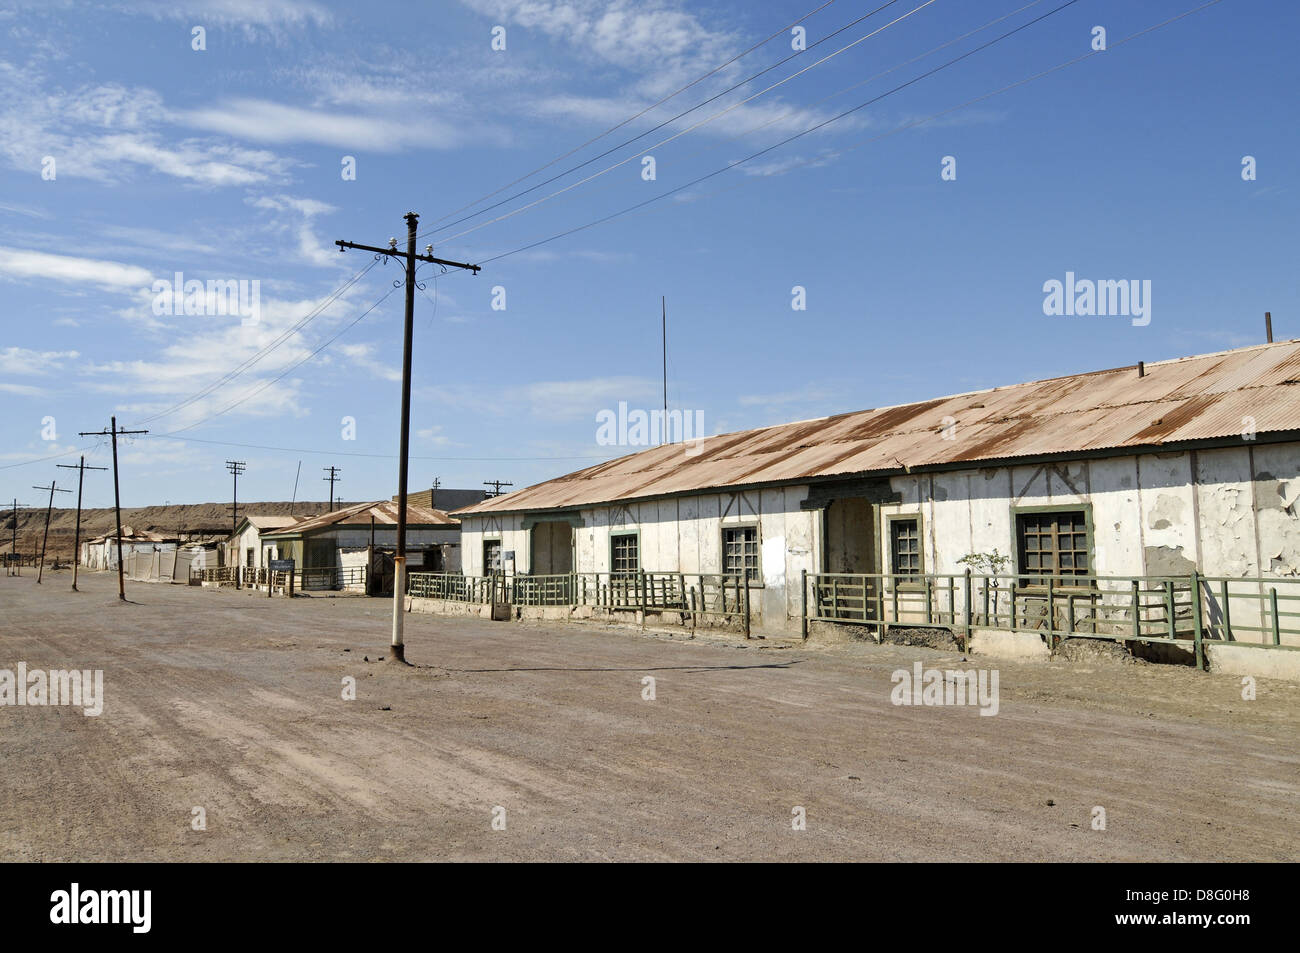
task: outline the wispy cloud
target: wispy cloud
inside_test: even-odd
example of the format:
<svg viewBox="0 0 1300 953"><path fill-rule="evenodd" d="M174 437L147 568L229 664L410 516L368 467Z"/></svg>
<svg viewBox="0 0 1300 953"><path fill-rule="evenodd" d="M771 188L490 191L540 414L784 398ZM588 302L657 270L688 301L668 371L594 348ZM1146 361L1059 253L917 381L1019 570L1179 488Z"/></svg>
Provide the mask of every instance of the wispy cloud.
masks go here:
<svg viewBox="0 0 1300 953"><path fill-rule="evenodd" d="M74 359L80 355L75 350L61 351L38 351L17 347L0 348L0 374L12 375L23 374L35 375L63 369L66 361Z"/></svg>
<svg viewBox="0 0 1300 953"><path fill-rule="evenodd" d="M312 143L359 151L390 152L413 148L453 149L478 138L480 130L450 121L441 121L425 114L417 123L408 116L385 116L359 112L349 113L297 106L257 99L234 99L213 106L177 113L177 120L192 127L250 140L271 143Z"/></svg>
<svg viewBox="0 0 1300 953"><path fill-rule="evenodd" d="M55 254L0 246L0 274L15 279L43 279L78 285L89 283L108 290L135 293L150 286L154 276L147 270L137 266L110 261Z"/></svg>

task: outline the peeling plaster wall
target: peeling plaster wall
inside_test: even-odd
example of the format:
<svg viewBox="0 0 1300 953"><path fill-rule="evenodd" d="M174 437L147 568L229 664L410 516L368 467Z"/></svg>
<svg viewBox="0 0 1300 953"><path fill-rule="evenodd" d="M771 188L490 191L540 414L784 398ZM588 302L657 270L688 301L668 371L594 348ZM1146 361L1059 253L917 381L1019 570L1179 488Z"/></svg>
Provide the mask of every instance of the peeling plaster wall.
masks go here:
<svg viewBox="0 0 1300 953"><path fill-rule="evenodd" d="M1091 509L1095 572L1105 575L1187 574L1195 568L1211 576L1300 576L1300 444L1277 445L1107 458L1075 462L893 477L890 484L903 502L881 507L881 514L919 514L923 520L925 570L942 574L962 571L957 559L969 552L998 551L1016 558L1014 507L1078 507ZM888 540L880 539L882 565L888 562Z"/></svg>
<svg viewBox="0 0 1300 953"><path fill-rule="evenodd" d="M1195 567L1208 576L1300 576L1300 444L1245 445L1223 449L1107 458L1042 465L998 467L892 477L889 483L901 502L880 505L876 555L881 568L889 568L887 516L917 514L922 518L923 558L927 573L959 573L964 567L956 561L966 553L997 550L1016 558L1014 507L1086 507L1091 513L1095 573L1121 576L1185 574ZM577 572L609 572L611 531L638 531L642 565L647 571L711 573L721 572L721 528L728 525L758 525L763 588L755 594L755 610L771 624L798 624L800 571L822 571L822 529L819 511L799 509L809 490L801 486L682 497L664 501L583 509L583 526L575 529ZM521 529L522 516L466 516L463 521L463 556L466 574L482 574L482 539L498 536L504 550L516 550L516 570L529 572L528 532ZM1258 607L1234 596L1233 623L1259 624ZM1219 612L1216 599L1207 596L1211 625Z"/></svg>

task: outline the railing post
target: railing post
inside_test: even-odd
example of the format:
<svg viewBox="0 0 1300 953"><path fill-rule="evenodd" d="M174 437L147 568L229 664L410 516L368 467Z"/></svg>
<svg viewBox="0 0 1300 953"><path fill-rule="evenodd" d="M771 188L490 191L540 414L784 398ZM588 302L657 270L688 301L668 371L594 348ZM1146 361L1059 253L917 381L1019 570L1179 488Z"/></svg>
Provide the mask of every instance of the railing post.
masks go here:
<svg viewBox="0 0 1300 953"><path fill-rule="evenodd" d="M1192 603L1193 615L1195 664L1198 670L1204 669L1204 662L1202 616L1199 572L1195 570L1190 575L1190 583L1193 599Z"/></svg>
<svg viewBox="0 0 1300 953"><path fill-rule="evenodd" d="M690 588L691 622L692 637L695 633L697 624L697 598L696 589L693 584Z"/></svg>
<svg viewBox="0 0 1300 953"><path fill-rule="evenodd" d="M1230 613L1230 602L1229 583L1225 578L1221 585L1222 599L1223 641L1227 642L1232 640Z"/></svg>
<svg viewBox="0 0 1300 953"><path fill-rule="evenodd" d="M808 582L806 569L801 569L801 635L803 640L806 641L809 633L807 606L807 588Z"/></svg>
<svg viewBox="0 0 1300 953"><path fill-rule="evenodd" d="M1047 641L1049 649L1055 649L1053 633L1055 624L1054 607L1054 577L1048 575L1047 584Z"/></svg>
<svg viewBox="0 0 1300 953"><path fill-rule="evenodd" d="M933 579L928 575L923 577L924 581L925 603L925 616L927 624L932 624L933 620L933 594L932 589Z"/></svg>
<svg viewBox="0 0 1300 953"><path fill-rule="evenodd" d="M1270 590L1271 616L1272 620L1273 642L1274 646L1281 646L1280 633L1280 622L1278 612L1278 598L1277 589L1274 585Z"/></svg>
<svg viewBox="0 0 1300 953"><path fill-rule="evenodd" d="M1133 611L1133 636L1137 638L1141 636L1141 614L1140 591L1140 580L1134 579L1132 583Z"/></svg>
<svg viewBox="0 0 1300 953"><path fill-rule="evenodd" d="M973 610L972 599L972 575L971 570L968 565L964 573L964 645L968 652L971 635Z"/></svg>
<svg viewBox="0 0 1300 953"><path fill-rule="evenodd" d="M877 623L878 633L883 631L884 619L884 576L883 574L875 581L876 589Z"/></svg>
<svg viewBox="0 0 1300 953"><path fill-rule="evenodd" d="M744 634L747 641L750 637L750 591L747 571L742 568L744 583ZM1276 606L1276 597L1273 602Z"/></svg>
<svg viewBox="0 0 1300 953"><path fill-rule="evenodd" d="M1173 584L1172 580L1166 580L1164 585L1167 616L1167 622L1168 636L1171 640L1176 638L1174 595Z"/></svg>
<svg viewBox="0 0 1300 953"><path fill-rule="evenodd" d="M1013 631L1017 630L1017 580L1013 578L1010 582L1009 587L1010 604L1009 609L1009 629Z"/></svg>

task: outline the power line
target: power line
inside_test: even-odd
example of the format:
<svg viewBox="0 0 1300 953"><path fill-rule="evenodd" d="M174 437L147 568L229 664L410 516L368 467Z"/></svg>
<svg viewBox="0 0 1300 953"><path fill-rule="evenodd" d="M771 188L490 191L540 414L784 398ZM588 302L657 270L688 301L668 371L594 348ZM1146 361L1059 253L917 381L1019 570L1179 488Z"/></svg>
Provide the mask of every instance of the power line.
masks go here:
<svg viewBox="0 0 1300 953"><path fill-rule="evenodd" d="M295 363L278 375L265 382L248 394L217 411L193 423L169 432L169 436L180 433L206 423L244 403L285 377L309 361L367 316L381 304L397 289L395 285L354 319L301 360Z"/></svg>
<svg viewBox="0 0 1300 953"><path fill-rule="evenodd" d="M594 137L495 190L434 220L434 225L504 191L563 160L632 122L724 69L829 6L835 0L828 0L764 39L629 117L614 125Z"/></svg>
<svg viewBox="0 0 1300 953"><path fill-rule="evenodd" d="M1011 30L879 95L805 129L774 144L689 181L680 186L656 195L598 219L517 248L511 251L482 259L484 264L525 251L609 221L671 196L753 160L874 104L1012 36L1080 1L1067 0L1063 4Z"/></svg>
<svg viewBox="0 0 1300 953"><path fill-rule="evenodd" d="M829 40L855 25L871 17L895 3L899 2L899 0L887 0L889 1L863 15L858 17L836 30L805 48L787 56L760 71L749 76L737 83L666 120L663 121L639 134L616 145L597 155L585 160L581 163L540 182L515 194L477 211L447 224L433 228L424 235L430 235L445 230L470 219L474 218L515 199L528 194L538 189L609 155L628 145L650 134L659 130L698 109L727 95L737 89L745 85L788 62L796 57L800 56L819 45ZM602 174L638 156L633 156L597 174L598 175ZM578 185L598 176L592 176L574 184ZM927 6L936 1L934 0L928 0L920 6ZM533 203L523 208L529 208L538 203ZM568 189L565 189L553 194L559 194ZM447 241L459 236L452 236ZM465 234L468 232L462 232L457 235ZM658 145L651 147L655 149ZM644 151L638 154L643 155ZM893 23L885 25L887 27ZM692 129L697 127L691 126ZM501 219L493 219L496 221ZM836 52L842 52L842 50ZM516 211L522 211L522 209Z"/></svg>
<svg viewBox="0 0 1300 953"><path fill-rule="evenodd" d="M147 423L171 414L201 399L233 379L280 347L290 338L317 317L369 272L378 262L372 261L327 296L304 317L283 332L253 355L219 378L189 397L167 409L144 419L140 423Z"/></svg>
<svg viewBox="0 0 1300 953"><path fill-rule="evenodd" d="M393 459L398 455L355 451L286 447L204 439L191 436L159 433L150 435L156 438L199 443L210 445L291 453L326 455L340 455L378 459ZM603 460L609 458L602 454L587 455L530 457L526 456L439 456L411 455L409 459L442 462L525 462L579 460Z"/></svg>
<svg viewBox="0 0 1300 953"><path fill-rule="evenodd" d="M863 86L921 60L983 31L1043 2L1043 0L1031 0L1018 8L1000 16L892 67L872 75L814 101L789 111L713 144L686 154L683 158L689 158L717 148L730 142L736 141L800 113L806 113L813 108L846 93Z"/></svg>
<svg viewBox="0 0 1300 953"><path fill-rule="evenodd" d="M686 153L681 159L691 158L716 149L725 144L736 141L793 116L809 112L813 108L846 93L875 81L934 54L981 32L1033 7L1038 6L1044 0L1032 0L1018 8L991 20L978 27L936 46L925 52L856 82L837 91L805 105L795 108L746 130L699 149ZM691 127L693 129L748 101L748 99ZM660 142L646 150L654 149L684 134L688 129ZM473 229L448 237L447 242L469 233ZM546 200L557 197L569 189L564 189L551 194ZM600 191L620 185L622 183L612 183ZM503 216L492 221L498 221L510 216ZM819 64L815 63L800 73ZM791 75L787 80L800 74L796 73ZM635 159L644 152L630 157ZM589 181L597 176L593 176L583 181ZM865 38L860 38L855 44ZM828 57L838 54L829 54Z"/></svg>

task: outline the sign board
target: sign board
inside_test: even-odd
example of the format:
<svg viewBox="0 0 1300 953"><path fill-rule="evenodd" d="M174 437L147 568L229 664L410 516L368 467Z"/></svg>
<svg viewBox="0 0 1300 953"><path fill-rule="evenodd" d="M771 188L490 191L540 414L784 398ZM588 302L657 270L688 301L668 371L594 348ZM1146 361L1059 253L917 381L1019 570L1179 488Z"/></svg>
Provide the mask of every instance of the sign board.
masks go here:
<svg viewBox="0 0 1300 953"><path fill-rule="evenodd" d="M515 560L515 551L505 551L503 554L503 561L508 561L513 563Z"/></svg>
<svg viewBox="0 0 1300 953"><path fill-rule="evenodd" d="M22 558L22 554L16 553L5 553L4 558L6 563L20 562Z"/></svg>
<svg viewBox="0 0 1300 953"><path fill-rule="evenodd" d="M275 572L294 571L294 559L273 559L269 561L269 567L271 571Z"/></svg>

